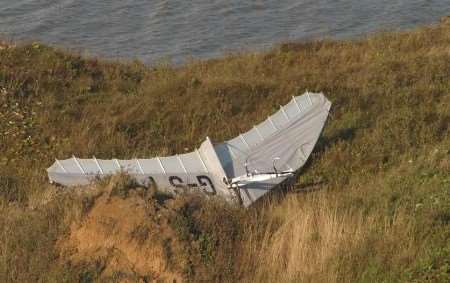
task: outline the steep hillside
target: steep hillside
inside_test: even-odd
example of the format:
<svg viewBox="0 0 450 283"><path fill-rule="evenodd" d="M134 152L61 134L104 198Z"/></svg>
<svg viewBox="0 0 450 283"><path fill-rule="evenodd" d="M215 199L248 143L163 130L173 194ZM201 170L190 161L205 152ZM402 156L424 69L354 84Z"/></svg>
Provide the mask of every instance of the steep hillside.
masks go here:
<svg viewBox="0 0 450 283"><path fill-rule="evenodd" d="M64 281L151 281L338 282L423 281L444 282L450 278L450 22L448 18L435 25L401 33L383 33L352 41L320 41L282 44L265 53L232 54L219 59L193 62L177 67L164 63L150 67L137 62L116 62L84 57L37 43L15 45L0 42L0 282ZM333 103L331 118L310 160L292 189L269 196L248 210L232 207L217 200L206 201L200 196L185 195L173 199L150 189L140 188L123 175L80 190L59 189L48 184L45 169L57 158L62 159L72 155L103 158L147 157L177 153L194 148L208 135L212 140L221 141L244 131L305 90L324 92Z"/></svg>

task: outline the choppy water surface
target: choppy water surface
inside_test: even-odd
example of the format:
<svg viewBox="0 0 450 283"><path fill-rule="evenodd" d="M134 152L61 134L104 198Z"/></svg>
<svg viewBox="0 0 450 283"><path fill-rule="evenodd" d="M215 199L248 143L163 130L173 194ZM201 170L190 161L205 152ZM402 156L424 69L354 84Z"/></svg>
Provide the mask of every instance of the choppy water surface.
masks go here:
<svg viewBox="0 0 450 283"><path fill-rule="evenodd" d="M16 40L37 40L82 50L89 54L104 56L115 58L137 58L149 63L164 59L180 62L190 57L203 58L218 56L229 50L263 48L282 41L294 39L329 37L341 38L357 36L379 30L390 29L406 29L414 26L438 21L440 17L450 14L450 0L302 0L298 1L288 0L233 1L203 0L181 1L171 0L4 0L0 0L0 36Z"/></svg>

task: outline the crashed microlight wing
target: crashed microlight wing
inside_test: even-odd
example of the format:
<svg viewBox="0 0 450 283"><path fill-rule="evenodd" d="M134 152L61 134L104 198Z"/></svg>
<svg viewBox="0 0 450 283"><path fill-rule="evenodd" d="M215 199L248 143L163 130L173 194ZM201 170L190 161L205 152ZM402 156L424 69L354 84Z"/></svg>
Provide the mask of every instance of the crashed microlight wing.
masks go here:
<svg viewBox="0 0 450 283"><path fill-rule="evenodd" d="M66 186L75 186L86 185L97 179L121 172L127 173L142 185L153 185L166 192L173 193L186 188L197 189L206 194L220 196L230 202L238 201L247 207L268 192L294 175L305 164L313 149L321 133L328 116L331 104L322 93L307 93L300 96L293 97L291 101L274 114L247 132L239 135L233 139L214 145L208 137L197 150L192 152L168 157L157 157L149 159L111 160L95 159L82 159L74 157L64 160L56 160L52 166L47 169L50 182Z"/></svg>

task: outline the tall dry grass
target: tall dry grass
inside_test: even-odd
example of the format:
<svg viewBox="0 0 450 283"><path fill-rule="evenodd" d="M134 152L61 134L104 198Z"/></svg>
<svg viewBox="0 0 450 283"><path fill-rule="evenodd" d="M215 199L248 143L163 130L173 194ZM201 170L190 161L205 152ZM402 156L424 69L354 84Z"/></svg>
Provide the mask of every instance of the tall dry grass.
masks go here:
<svg viewBox="0 0 450 283"><path fill-rule="evenodd" d="M364 215L361 211L348 209L341 211L335 200L330 200L322 195L315 195L307 198L291 197L284 201L282 207L277 204L268 206L269 223L261 232L258 226L253 230L249 231L244 247L244 255L240 264L240 272L246 282L352 282L365 279L368 275L361 272L361 267L369 265L367 253L376 254L388 257L386 265L397 260L407 259L412 260L416 254L418 249L412 232L414 226L404 212L396 212L393 217L380 217L379 213ZM393 248L387 252L386 248ZM384 250L371 250L379 248Z"/></svg>

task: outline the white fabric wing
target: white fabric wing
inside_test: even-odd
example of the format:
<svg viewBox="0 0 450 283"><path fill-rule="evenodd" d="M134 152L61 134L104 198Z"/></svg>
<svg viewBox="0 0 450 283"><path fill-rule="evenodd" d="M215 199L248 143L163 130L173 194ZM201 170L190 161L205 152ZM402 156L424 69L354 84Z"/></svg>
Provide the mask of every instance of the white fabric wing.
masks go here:
<svg viewBox="0 0 450 283"><path fill-rule="evenodd" d="M197 188L207 194L217 194L230 201L240 199L244 206L248 206L266 193L285 180L305 164L315 145L321 133L329 113L331 104L322 93L307 93L301 96L295 97L285 106L280 106L280 110L245 133L241 134L235 138L220 144L213 145L208 138L202 144L199 149L193 152L167 157L158 157L149 159L111 160L95 159L81 159L74 157L64 160L56 160L54 164L47 169L50 181L67 186L87 185L96 179L121 172L125 172L131 175L140 183L144 185L154 185L166 191L173 192L186 187Z"/></svg>

